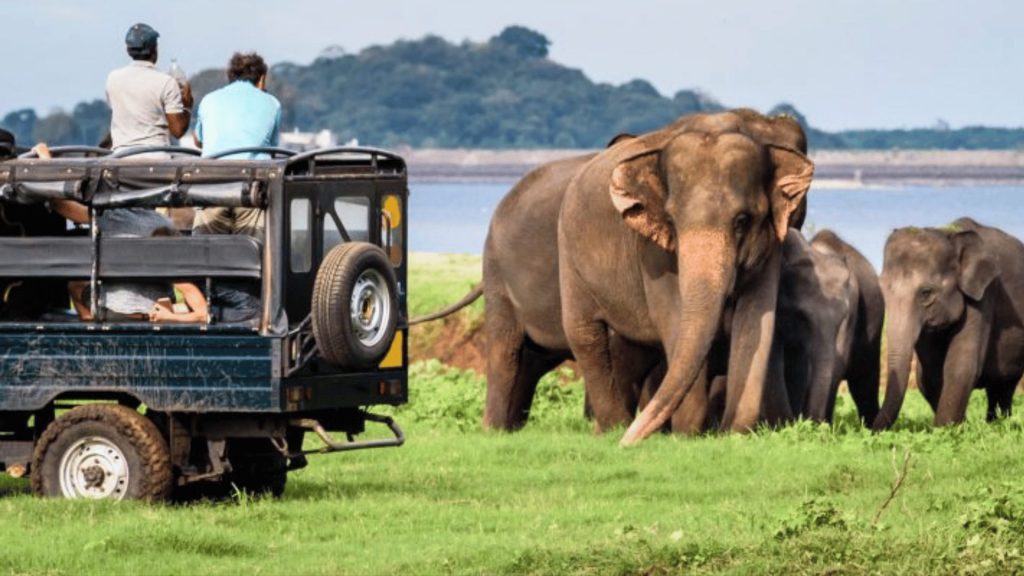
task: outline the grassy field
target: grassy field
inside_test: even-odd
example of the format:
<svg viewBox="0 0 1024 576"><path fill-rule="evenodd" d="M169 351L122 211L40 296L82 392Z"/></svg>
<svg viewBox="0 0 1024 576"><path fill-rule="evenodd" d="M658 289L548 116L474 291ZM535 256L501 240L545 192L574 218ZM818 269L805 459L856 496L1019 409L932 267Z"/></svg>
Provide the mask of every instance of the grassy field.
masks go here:
<svg viewBox="0 0 1024 576"><path fill-rule="evenodd" d="M730 573L735 574L1007 574L1024 572L1024 466L1019 456L1024 442L1024 422L1019 415L991 426L983 422L983 397L975 397L968 425L938 430L930 427L930 411L914 391L895 431L874 435L859 428L850 399L841 396L837 422L831 427L807 423L741 436L655 437L630 450L618 448L618 433L594 437L582 417L582 391L567 369L543 379L533 418L525 430L516 434L484 433L478 427L484 387L482 377L426 360L411 368L411 403L394 412L410 438L404 448L315 457L307 469L292 474L282 500L255 500L241 493L229 502L159 506L38 500L24 494L25 481L1 480L0 572L16 574L602 574ZM470 259L440 259L450 272L436 277L453 291L428 289L434 278L424 269L439 261L417 257L409 293L451 302L468 289L479 269Z"/></svg>

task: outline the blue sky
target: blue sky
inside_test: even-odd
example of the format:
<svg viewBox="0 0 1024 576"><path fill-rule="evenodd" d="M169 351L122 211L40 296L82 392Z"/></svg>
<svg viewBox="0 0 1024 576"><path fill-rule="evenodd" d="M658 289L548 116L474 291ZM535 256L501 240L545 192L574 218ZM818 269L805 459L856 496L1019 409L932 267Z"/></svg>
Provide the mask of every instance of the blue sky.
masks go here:
<svg viewBox="0 0 1024 576"><path fill-rule="evenodd" d="M0 114L21 107L34 107L43 112L88 98L102 97L106 72L124 63L123 32L136 21L145 21L161 32L161 66L176 56L188 73L223 64L234 50L258 50L271 62L309 63L325 46L338 45L352 53L370 45L437 34L451 41L483 41L510 24L523 24L544 33L552 41L551 58L582 70L593 80L617 83L644 77L667 96L683 88L699 88L728 105L766 109L781 101L793 102L816 125L826 129L933 126L940 117L954 127L972 125L1024 126L1024 2L1001 0L954 1L950 0L722 0L715 2L684 0L521 0L500 2L476 0L390 0L386 2L309 0L266 2L258 0L147 2L140 0L106 0L102 2L0 1L4 21L5 69L0 82Z"/></svg>

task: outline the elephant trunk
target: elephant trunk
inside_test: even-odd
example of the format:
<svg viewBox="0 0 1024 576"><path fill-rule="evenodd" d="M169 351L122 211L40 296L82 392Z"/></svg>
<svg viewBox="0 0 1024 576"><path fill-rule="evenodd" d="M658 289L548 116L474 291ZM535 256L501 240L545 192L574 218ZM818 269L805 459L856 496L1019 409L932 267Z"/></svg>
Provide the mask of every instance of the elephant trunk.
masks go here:
<svg viewBox="0 0 1024 576"><path fill-rule="evenodd" d="M810 343L811 349L815 351L811 358L810 373L808 380L809 386L804 410L804 414L810 419L819 422L825 422L831 419L831 408L834 402L836 358L836 341L837 333L833 330L817 330L813 335L815 341Z"/></svg>
<svg viewBox="0 0 1024 576"><path fill-rule="evenodd" d="M884 402L872 425L873 431L888 429L895 421L901 408L909 382L914 348L921 331L921 323L913 314L887 314L889 323L886 329L887 347L887 375Z"/></svg>
<svg viewBox="0 0 1024 576"><path fill-rule="evenodd" d="M707 357L721 323L725 301L734 281L735 269L731 263L735 261L734 251L725 236L713 233L691 233L689 238L681 235L679 245L679 257L680 323L674 343L667 351L668 370L658 390L627 430L620 443L623 447L638 442L661 428L679 406L691 389Z"/></svg>

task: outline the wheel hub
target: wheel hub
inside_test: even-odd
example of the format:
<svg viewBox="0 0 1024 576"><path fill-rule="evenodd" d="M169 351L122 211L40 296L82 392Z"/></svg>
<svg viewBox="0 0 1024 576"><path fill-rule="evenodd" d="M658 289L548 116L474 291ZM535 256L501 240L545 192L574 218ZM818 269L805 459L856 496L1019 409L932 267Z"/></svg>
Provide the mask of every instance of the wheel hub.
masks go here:
<svg viewBox="0 0 1024 576"><path fill-rule="evenodd" d="M372 346L378 343L384 337L390 314L387 285L383 277L374 270L365 270L357 279L353 289L350 308L353 334L363 346Z"/></svg>
<svg viewBox="0 0 1024 576"><path fill-rule="evenodd" d="M80 440L71 446L65 453L60 462L60 488L65 497L72 498L101 499L105 498L120 500L124 498L129 484L129 475L128 464L122 451L110 440L95 435Z"/></svg>

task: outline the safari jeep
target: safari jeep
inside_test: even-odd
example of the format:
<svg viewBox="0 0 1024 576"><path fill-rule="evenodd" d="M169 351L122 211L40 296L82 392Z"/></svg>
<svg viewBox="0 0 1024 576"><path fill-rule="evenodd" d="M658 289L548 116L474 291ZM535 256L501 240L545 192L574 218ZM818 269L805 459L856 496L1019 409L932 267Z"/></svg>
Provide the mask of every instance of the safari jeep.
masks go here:
<svg viewBox="0 0 1024 576"><path fill-rule="evenodd" d="M404 436L392 419L366 411L370 405L399 405L407 401L406 288L407 175L404 161L393 153L367 148L337 148L298 154L277 148L244 149L265 159L246 160L199 158L185 148L147 148L119 154L86 147L53 148L53 159L37 159L30 153L0 162L0 468L15 477L30 474L32 490L41 496L161 500L177 489L213 488L282 494L288 471L306 465L305 454L402 445ZM219 286L242 284L258 297L259 307L244 321L226 319L214 305L207 321L186 324L152 323L146 318L110 318L102 309L105 286L123 282L193 283L212 305ZM242 234L194 235L184 223L181 236L128 237L103 233L104 212L128 208L202 209L216 207L263 209L265 224L257 237ZM88 208L89 224L74 226L49 208L67 198ZM89 286L87 301L92 319L84 322L68 303L71 282ZM378 439L355 440L368 422L384 424L388 433ZM304 450L306 432L313 432L316 449Z"/></svg>

